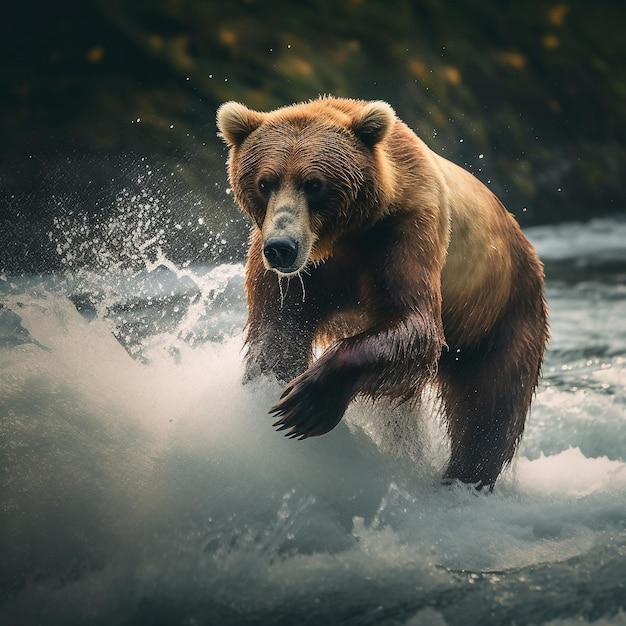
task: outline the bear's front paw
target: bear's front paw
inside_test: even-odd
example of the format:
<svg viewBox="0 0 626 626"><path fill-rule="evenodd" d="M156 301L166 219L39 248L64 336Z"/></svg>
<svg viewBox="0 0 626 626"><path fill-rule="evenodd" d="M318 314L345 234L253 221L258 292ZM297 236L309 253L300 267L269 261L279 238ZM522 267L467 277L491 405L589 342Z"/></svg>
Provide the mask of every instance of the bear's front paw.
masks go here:
<svg viewBox="0 0 626 626"><path fill-rule="evenodd" d="M284 390L278 403L271 408L270 413L279 418L273 425L280 431L286 431L285 436L302 440L308 437L323 435L333 429L340 421L352 397L352 392L349 385L340 387L322 382L309 370L292 381Z"/></svg>

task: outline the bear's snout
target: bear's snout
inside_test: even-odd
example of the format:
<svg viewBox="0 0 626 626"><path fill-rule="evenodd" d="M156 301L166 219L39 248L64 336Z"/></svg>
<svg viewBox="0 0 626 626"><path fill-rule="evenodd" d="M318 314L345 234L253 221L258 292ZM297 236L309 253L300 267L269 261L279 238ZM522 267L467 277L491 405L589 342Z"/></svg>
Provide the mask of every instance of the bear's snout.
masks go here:
<svg viewBox="0 0 626 626"><path fill-rule="evenodd" d="M290 237L285 236L283 237L276 237L268 239L265 244L263 250L264 256L271 268L284 270L292 267L297 259L298 253L298 242Z"/></svg>

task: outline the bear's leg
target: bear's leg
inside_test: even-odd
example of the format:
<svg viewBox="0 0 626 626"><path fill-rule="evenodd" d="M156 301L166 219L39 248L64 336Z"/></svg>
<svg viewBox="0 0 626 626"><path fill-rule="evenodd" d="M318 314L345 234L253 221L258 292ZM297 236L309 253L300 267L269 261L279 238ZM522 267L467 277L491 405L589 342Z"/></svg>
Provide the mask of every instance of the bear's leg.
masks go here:
<svg viewBox="0 0 626 626"><path fill-rule="evenodd" d="M502 469L510 463L523 432L526 417L539 375L545 342L545 328L537 327L534 341L522 341L515 333L513 324L503 333L494 333L479 345L470 349L451 348L441 356L439 373L440 388L451 444L451 456L444 478L447 483L456 480L475 486L478 490L487 487L491 490Z"/></svg>
<svg viewBox="0 0 626 626"><path fill-rule="evenodd" d="M485 385L484 381L475 381L475 384L462 385L449 384L445 392L444 404L446 412L451 445L450 461L444 476L445 482L459 481L473 485L478 489L487 487L491 490L501 471L512 459L518 441L522 434L526 407L509 407L507 398L499 398L489 390L481 389L479 385Z"/></svg>

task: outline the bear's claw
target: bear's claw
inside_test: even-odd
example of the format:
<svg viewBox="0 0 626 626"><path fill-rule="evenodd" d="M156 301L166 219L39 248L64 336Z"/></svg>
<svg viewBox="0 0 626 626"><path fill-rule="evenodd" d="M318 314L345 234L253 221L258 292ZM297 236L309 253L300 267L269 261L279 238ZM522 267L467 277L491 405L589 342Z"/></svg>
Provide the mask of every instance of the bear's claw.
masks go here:
<svg viewBox="0 0 626 626"><path fill-rule="evenodd" d="M309 375L305 373L294 380L286 387L281 395L279 402L270 409L269 413L279 418L273 425L279 431L285 431L285 437L302 440L311 437L325 434L334 428L342 418L350 398L346 394L336 393L329 389L314 377Z"/></svg>

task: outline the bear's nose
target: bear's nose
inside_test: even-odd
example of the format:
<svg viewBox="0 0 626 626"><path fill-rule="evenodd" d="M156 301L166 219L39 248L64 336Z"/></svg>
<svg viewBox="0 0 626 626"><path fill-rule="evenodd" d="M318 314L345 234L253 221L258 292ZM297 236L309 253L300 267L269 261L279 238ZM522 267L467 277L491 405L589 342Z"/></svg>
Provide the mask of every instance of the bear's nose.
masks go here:
<svg viewBox="0 0 626 626"><path fill-rule="evenodd" d="M290 237L275 237L267 240L263 248L264 255L270 266L278 269L291 267L295 261L298 253L298 243Z"/></svg>

